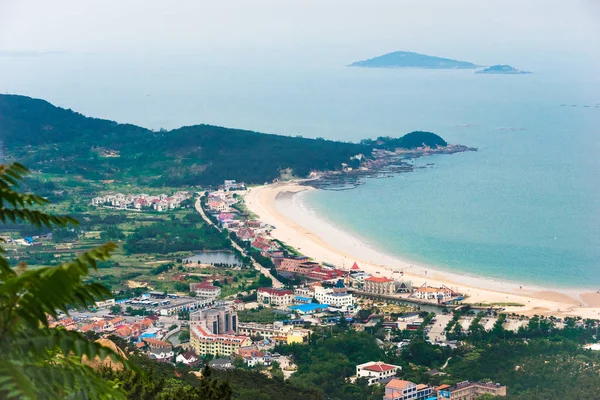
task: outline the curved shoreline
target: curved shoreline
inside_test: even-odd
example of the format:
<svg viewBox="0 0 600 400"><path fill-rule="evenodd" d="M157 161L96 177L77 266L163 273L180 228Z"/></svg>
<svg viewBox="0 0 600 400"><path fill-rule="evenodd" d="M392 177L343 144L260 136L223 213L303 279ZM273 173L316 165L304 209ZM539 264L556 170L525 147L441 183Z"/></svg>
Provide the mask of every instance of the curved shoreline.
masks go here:
<svg viewBox="0 0 600 400"><path fill-rule="evenodd" d="M529 315L538 314L551 314L557 316L573 315L588 318L600 318L600 294L589 290L572 288L562 290L468 275L440 270L430 266L401 259L384 253L367 245L362 240L319 218L315 214L303 209L293 201L293 196L305 191L316 189L290 182L251 187L245 198L246 206L264 222L277 227L272 231L272 236L298 249L302 253L318 261L329 262L348 270L355 260L361 268L370 273L399 279L401 270L405 280L411 280L414 286L419 286L425 282L438 286L443 284L469 296L467 302L478 303L522 303L524 307L506 307L506 311Z"/></svg>

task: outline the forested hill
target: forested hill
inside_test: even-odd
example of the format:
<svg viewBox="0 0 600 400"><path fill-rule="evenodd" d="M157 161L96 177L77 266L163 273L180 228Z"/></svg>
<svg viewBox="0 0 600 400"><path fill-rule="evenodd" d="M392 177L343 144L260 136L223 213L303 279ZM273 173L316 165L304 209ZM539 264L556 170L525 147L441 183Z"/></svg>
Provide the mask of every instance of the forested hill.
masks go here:
<svg viewBox="0 0 600 400"><path fill-rule="evenodd" d="M74 174L91 180L114 179L140 184L158 186L215 185L227 179L256 183L269 182L280 176L280 170L290 168L295 176L305 177L313 170L336 170L358 153L369 157L374 147L382 147L371 141L364 141L359 144L267 134L207 125L195 125L168 131L162 130L158 132L130 124L120 124L113 121L87 117L71 110L57 107L43 100L17 95L0 95L0 138L4 145L4 153L11 159L17 160L33 169L51 173ZM429 133L434 140L429 144L438 145L440 137ZM403 144L401 137L399 142L386 143ZM408 133L404 138L414 136Z"/></svg>

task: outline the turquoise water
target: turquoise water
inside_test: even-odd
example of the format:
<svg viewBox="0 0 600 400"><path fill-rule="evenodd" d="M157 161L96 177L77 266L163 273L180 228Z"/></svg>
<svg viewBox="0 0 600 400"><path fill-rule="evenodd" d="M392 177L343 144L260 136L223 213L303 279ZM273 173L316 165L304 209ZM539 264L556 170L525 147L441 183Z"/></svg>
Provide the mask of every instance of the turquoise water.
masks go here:
<svg viewBox="0 0 600 400"><path fill-rule="evenodd" d="M533 75L513 76L474 75L472 71L388 70L345 68L341 66L273 67L208 66L199 58L144 59L140 58L109 58L91 55L38 58L0 59L0 91L39 97L86 114L156 128L172 128L187 124L206 123L276 133L353 141L381 135L398 136L413 130L430 130L453 142L479 147L479 152L419 159L416 164L434 163L433 167L386 179L371 179L357 189L342 192L320 191L311 193L305 201L326 219L362 237L386 252L454 271L555 286L600 286L600 106L600 77L591 66L584 72L540 64Z"/></svg>

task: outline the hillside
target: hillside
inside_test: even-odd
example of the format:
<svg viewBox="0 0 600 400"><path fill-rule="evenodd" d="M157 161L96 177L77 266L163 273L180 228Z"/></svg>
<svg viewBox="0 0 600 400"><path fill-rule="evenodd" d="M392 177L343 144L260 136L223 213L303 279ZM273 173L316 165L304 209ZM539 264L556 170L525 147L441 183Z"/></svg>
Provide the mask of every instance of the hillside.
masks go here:
<svg viewBox="0 0 600 400"><path fill-rule="evenodd" d="M228 178L255 184L269 182L280 176L280 170L290 168L295 176L304 177L314 170L326 171L339 169L355 155L360 154L370 157L372 150L381 146L365 140L359 144L267 134L207 125L193 125L169 131L162 130L158 132L130 124L120 124L113 121L87 117L71 110L57 107L45 101L17 95L0 95L0 138L4 144L5 155L10 159L18 160L32 169L50 173L76 175L91 180L115 179L124 182L154 186L215 185ZM422 137L420 133L412 133L398 139L390 139L385 148L396 147L413 148L415 143L436 146L445 141L437 135Z"/></svg>
<svg viewBox="0 0 600 400"><path fill-rule="evenodd" d="M431 56L412 52L398 51L369 59L355 62L348 66L352 67L383 68L414 68L437 69L472 69L478 66L469 62Z"/></svg>

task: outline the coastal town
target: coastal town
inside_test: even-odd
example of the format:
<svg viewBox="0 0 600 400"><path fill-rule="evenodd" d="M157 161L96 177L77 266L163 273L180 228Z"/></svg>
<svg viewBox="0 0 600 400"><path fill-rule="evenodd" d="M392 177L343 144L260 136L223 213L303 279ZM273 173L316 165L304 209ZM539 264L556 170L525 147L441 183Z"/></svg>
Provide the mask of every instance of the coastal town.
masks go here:
<svg viewBox="0 0 600 400"><path fill-rule="evenodd" d="M449 286L424 283L416 285L399 270L387 276L354 260L350 265L338 265L313 259L274 237L276 227L260 220L245 207L244 198L247 187L230 179L214 191L198 192L194 197L182 191L172 196L130 196L118 194L94 198L91 205L127 208L143 199L149 204L167 203L165 210L174 209L169 205L189 199L194 200L196 210L205 222L226 235L239 262L234 265L208 264L189 258L180 259L178 269L163 269L158 272L159 279L180 281L180 290L172 292L152 290L150 286L142 286L133 298L121 296L96 303L92 311L75 310L52 321L51 326L109 338L120 338L153 360L199 371L206 365L217 370L245 369L261 371L268 376L282 374L284 381L294 375L298 369L297 360L285 350L294 346L313 346L312 337L325 329L345 329L374 335L381 350L401 359L416 341L441 349L456 349L466 337L499 329L514 335L522 334L534 324L551 324L553 328L562 329L568 326L584 326L587 322L582 319L529 316L506 311L503 305L465 303L469 296ZM382 387L382 400L427 399L478 399L481 395L506 397L507 387L502 382L480 381L454 381L445 370L449 357L441 367L425 371L434 378L428 382L405 380L407 367L376 359L365 359L355 365L355 373L347 378L348 384ZM224 294L227 275L221 271L252 268L270 285ZM187 279L200 276L185 286Z"/></svg>

